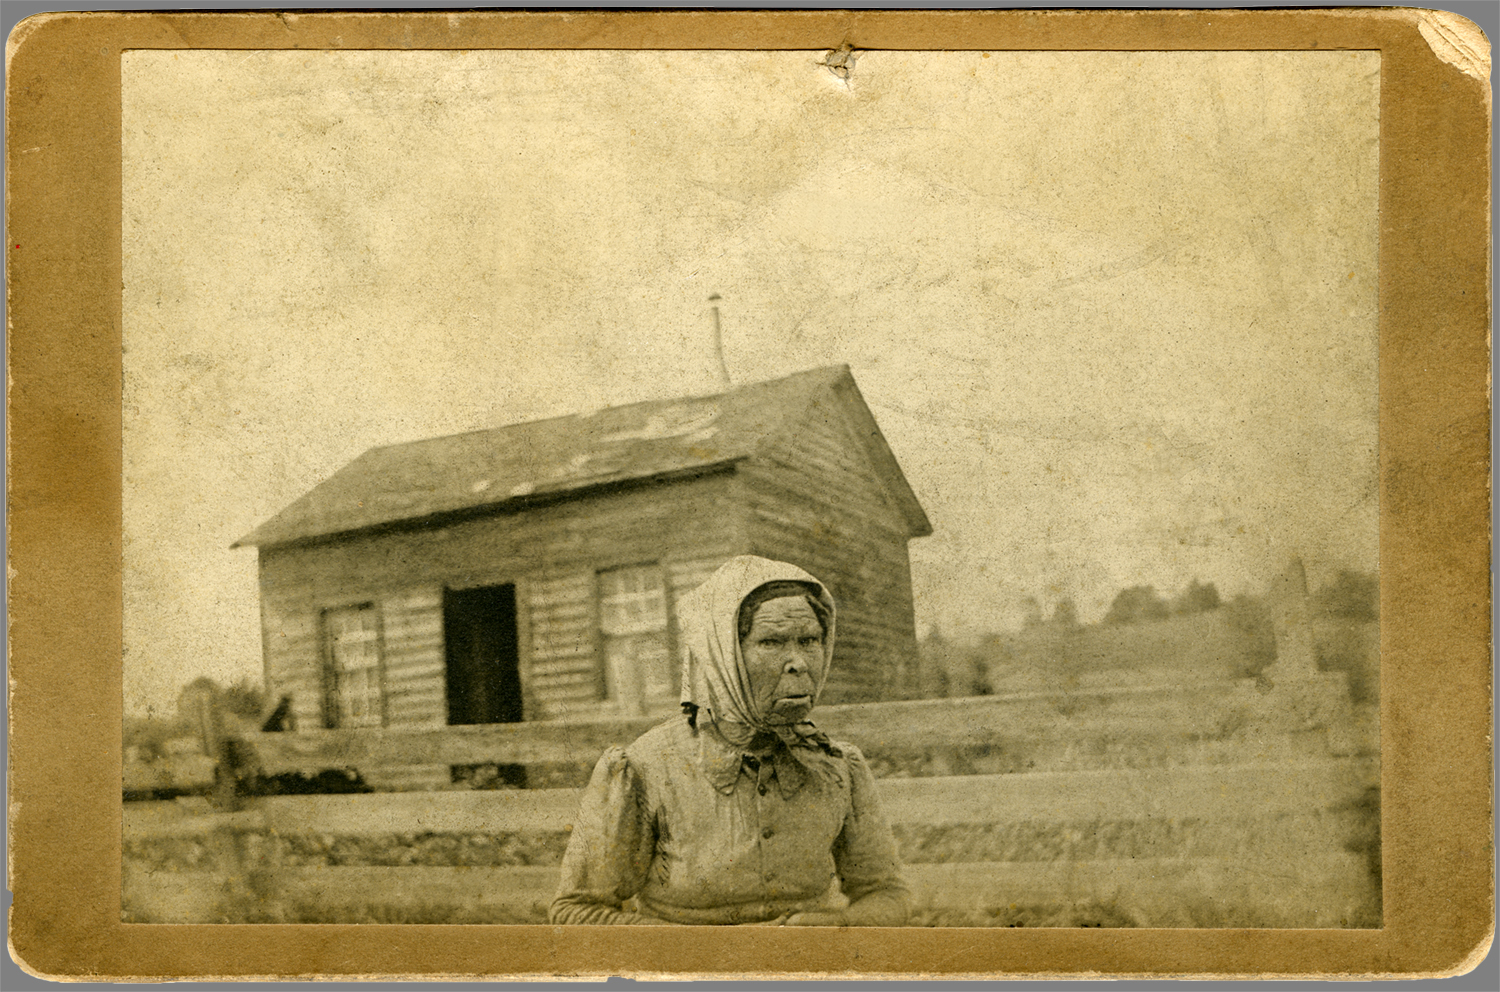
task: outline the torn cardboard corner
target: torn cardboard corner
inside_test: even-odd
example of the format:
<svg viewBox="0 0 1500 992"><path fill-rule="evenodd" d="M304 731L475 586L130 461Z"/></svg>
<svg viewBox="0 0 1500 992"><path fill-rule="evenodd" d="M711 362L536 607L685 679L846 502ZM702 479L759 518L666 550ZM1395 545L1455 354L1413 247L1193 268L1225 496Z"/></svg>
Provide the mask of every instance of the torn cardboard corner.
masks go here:
<svg viewBox="0 0 1500 992"><path fill-rule="evenodd" d="M1438 58L1481 82L1488 82L1491 70L1491 44L1481 29L1467 18L1444 10L1413 10L1421 35Z"/></svg>

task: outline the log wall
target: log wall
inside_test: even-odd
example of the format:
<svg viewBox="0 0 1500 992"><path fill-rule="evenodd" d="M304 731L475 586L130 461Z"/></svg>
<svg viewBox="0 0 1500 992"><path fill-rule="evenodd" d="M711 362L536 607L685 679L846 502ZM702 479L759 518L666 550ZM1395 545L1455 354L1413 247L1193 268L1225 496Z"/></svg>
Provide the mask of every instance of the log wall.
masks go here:
<svg viewBox="0 0 1500 992"><path fill-rule="evenodd" d="M527 719L607 715L598 639L596 571L623 565L660 563L671 596L684 592L747 545L728 473L605 494L435 527L359 535L312 545L262 549L260 576L265 670L270 694L291 694L300 729L323 727L324 636L321 627L323 610L368 602L379 609L390 727L444 726L446 720L443 589L515 583L517 590L517 623Z"/></svg>
<svg viewBox="0 0 1500 992"><path fill-rule="evenodd" d="M839 625L833 666L823 699L830 704L913 698L920 693L907 539L909 525L876 473L841 403L828 400L811 404L797 424L742 467L749 509L750 541L753 553L799 565L828 585L838 605Z"/></svg>

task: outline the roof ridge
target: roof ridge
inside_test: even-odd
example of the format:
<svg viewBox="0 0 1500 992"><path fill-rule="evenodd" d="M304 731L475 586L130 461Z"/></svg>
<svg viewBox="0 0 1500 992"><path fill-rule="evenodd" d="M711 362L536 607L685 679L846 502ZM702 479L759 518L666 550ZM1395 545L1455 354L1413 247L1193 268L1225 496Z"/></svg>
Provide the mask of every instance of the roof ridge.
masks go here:
<svg viewBox="0 0 1500 992"><path fill-rule="evenodd" d="M412 440L375 445L365 449L356 459L377 451L447 441L468 436L589 418L610 411L622 411L645 406L709 400L752 389L786 382L790 380L822 373L850 371L846 362L807 369L770 379L756 380L713 393L655 398L602 407L586 412L574 412L528 420L518 420L499 425L479 428Z"/></svg>
<svg viewBox="0 0 1500 992"><path fill-rule="evenodd" d="M358 530L395 521L502 505L508 501L700 468L753 454L808 408L797 397L811 403L824 391L854 380L847 364L817 367L700 396L663 397L603 408L587 414L574 413L368 448L236 542L234 546L274 544L315 535ZM687 416L683 423L658 424L682 419L671 414L678 407ZM723 403L710 410L693 404ZM717 434L715 444L701 444Z"/></svg>

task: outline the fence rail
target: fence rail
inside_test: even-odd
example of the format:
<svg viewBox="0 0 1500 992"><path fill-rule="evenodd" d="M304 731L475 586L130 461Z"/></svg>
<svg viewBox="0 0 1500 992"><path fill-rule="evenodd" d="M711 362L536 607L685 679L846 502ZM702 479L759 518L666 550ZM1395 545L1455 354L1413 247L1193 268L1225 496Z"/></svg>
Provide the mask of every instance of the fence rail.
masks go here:
<svg viewBox="0 0 1500 992"><path fill-rule="evenodd" d="M1083 925L1097 911L1106 926L1380 926L1378 847L1378 753L1367 744L1333 747L1335 739L1362 739L1338 679L1309 679L1290 690L1262 691L1247 683L1164 686L826 707L818 721L834 738L855 741L869 755L964 747L1033 755L1036 761L969 762L960 776L923 763L923 777L903 777L900 761L888 764L878 790L898 836L920 919L952 925L992 925L1022 918L1029 925ZM238 812L218 812L206 798L124 804L123 913L133 922L542 922L558 879L558 866L578 808L579 790L568 788L251 797ZM354 767L364 772L425 765L591 763L610 745L627 743L656 723L655 719L251 734L260 766L268 773ZM1101 741L1165 760L1141 767L1099 767ZM1080 741L1093 765L1070 767L1058 758ZM1053 916L1025 916L1025 905L1052 904Z"/></svg>
<svg viewBox="0 0 1500 992"><path fill-rule="evenodd" d="M1331 759L1304 763L896 779L879 782L880 797L892 823L926 826L1004 822L1113 821L1149 819L1198 820L1280 816L1355 803L1377 775L1374 762ZM345 836L434 833L497 833L526 830L553 832L570 830L579 802L579 789L512 790L266 797L251 809L226 815L184 803L133 803L126 806L123 835L127 840L198 834L220 826L242 829L272 829L281 834L318 833Z"/></svg>
<svg viewBox="0 0 1500 992"><path fill-rule="evenodd" d="M879 788L903 849L918 919L981 926L1024 904L1103 906L1116 915L1106 922L1162 926L1369 926L1378 920L1378 883L1363 855L1344 848L1327 811L1353 808L1378 772L1372 762L1344 759L1290 765L884 780ZM300 921L439 922L542 922L558 883L562 841L533 843L529 851L544 864L350 864L337 861L352 851L381 849L380 838L399 839L404 850L428 835L447 835L451 850L462 850L466 838L524 834L566 837L579 806L577 789L269 797L238 813L213 813L206 801L128 804L123 833L127 853L182 843L209 853L209 862L188 868L149 866L149 858L128 858L124 880L127 919L159 922L256 921L270 906ZM1011 860L974 861L976 847L921 848L932 832L951 845L955 831L987 833L1020 824L1022 833L1052 838ZM1125 848L1083 844L1095 854L1059 859L1058 835L1120 828L1141 830ZM278 842L301 836L320 851L342 850L332 863L284 862L273 853ZM1197 823L1215 827L1186 845L1173 827Z"/></svg>
<svg viewBox="0 0 1500 992"><path fill-rule="evenodd" d="M1221 735L1246 722L1266 721L1285 731L1329 722L1329 713L1344 695L1342 684L1330 679L1323 685L1305 687L1299 694L1300 708L1290 712L1246 683L1187 688L1177 685L829 706L818 709L818 724L836 738L850 740L869 753L961 746L979 748L1064 739L1078 740L1140 736L1169 737L1177 741ZM404 727L264 733L248 736L267 773L349 767L362 770L386 766L501 764L593 763L608 746L627 744L659 722L661 717L608 720L556 721L464 726Z"/></svg>

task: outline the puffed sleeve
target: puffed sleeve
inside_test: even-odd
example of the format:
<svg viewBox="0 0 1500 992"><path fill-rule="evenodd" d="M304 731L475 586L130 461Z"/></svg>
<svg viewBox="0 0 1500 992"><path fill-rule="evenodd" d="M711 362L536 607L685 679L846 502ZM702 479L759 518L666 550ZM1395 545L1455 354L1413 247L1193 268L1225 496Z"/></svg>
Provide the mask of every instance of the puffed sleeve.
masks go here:
<svg viewBox="0 0 1500 992"><path fill-rule="evenodd" d="M873 774L859 749L840 743L849 766L851 805L833 852L843 891L850 901L849 916L865 918L851 921L890 926L903 925L909 912L910 894L902 878L895 839L880 804Z"/></svg>
<svg viewBox="0 0 1500 992"><path fill-rule="evenodd" d="M561 884L548 914L553 924L621 924L661 922L653 918L620 910L622 903L637 893L645 882L657 839L639 775L632 770L622 747L608 749L598 763L583 794L563 862Z"/></svg>

